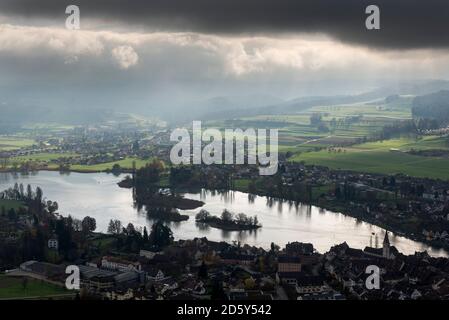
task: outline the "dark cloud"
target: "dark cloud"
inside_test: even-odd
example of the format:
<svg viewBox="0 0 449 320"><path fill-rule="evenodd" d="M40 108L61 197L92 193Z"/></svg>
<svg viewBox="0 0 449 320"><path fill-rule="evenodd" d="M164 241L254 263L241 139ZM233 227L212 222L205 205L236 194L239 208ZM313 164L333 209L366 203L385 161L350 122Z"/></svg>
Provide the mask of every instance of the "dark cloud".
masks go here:
<svg viewBox="0 0 449 320"><path fill-rule="evenodd" d="M343 41L372 47L397 49L408 48L449 48L449 1L445 0L269 0L134 0L127 1L115 0L0 0L0 12L8 15L34 18L49 17L64 20L65 5L76 4L80 6L83 19L112 19L118 23L133 25L141 25L160 30L179 31L193 31L206 33L227 34L256 33L268 34L282 32L314 32L325 33ZM381 30L369 31L365 29L365 8L371 4L379 5L381 12Z"/></svg>

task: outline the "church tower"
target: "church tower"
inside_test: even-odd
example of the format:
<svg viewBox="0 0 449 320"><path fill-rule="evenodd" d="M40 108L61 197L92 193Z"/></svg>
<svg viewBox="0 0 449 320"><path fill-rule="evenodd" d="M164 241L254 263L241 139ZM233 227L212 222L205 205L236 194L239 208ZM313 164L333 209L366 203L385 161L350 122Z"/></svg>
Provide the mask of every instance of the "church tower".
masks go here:
<svg viewBox="0 0 449 320"><path fill-rule="evenodd" d="M388 236L388 230L387 232L386 230L385 235L383 242L383 249L382 253L383 257L389 259L390 257L390 244Z"/></svg>

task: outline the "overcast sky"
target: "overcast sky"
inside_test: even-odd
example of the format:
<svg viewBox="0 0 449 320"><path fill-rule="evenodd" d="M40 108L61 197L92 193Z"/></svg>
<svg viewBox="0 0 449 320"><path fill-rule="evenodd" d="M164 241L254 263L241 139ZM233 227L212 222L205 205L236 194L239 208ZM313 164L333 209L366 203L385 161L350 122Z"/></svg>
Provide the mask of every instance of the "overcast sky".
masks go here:
<svg viewBox="0 0 449 320"><path fill-rule="evenodd" d="M134 106L146 109L154 109L222 95L268 94L285 99L307 95L342 94L359 92L382 85L413 79L449 79L449 0L383 0L375 1L353 0L158 0L154 1L82 0L72 2L81 8L81 31L65 30L65 9L72 1L58 0L0 0L0 101L7 104L12 100L30 104L64 104L89 103L101 105ZM377 4L381 11L381 30L368 31L365 27L365 7L370 4Z"/></svg>

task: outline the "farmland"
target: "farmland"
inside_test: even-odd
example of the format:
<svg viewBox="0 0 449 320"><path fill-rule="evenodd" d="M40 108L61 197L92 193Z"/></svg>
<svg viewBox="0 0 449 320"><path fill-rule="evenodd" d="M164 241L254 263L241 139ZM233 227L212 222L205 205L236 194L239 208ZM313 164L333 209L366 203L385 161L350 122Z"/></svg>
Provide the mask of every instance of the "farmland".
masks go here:
<svg viewBox="0 0 449 320"><path fill-rule="evenodd" d="M15 150L33 145L35 141L31 139L18 136L0 136L0 151L6 151Z"/></svg>
<svg viewBox="0 0 449 320"><path fill-rule="evenodd" d="M387 103L383 100L349 105L325 106L317 106L293 114L265 115L243 118L239 120L213 121L208 122L207 126L222 128L275 128L279 130L279 151L284 152L304 152L317 150L321 148L336 145L353 144L382 131L384 126L393 124L397 121L411 119L411 97L404 96L393 102ZM318 113L321 118L321 128L311 122L311 116Z"/></svg>
<svg viewBox="0 0 449 320"><path fill-rule="evenodd" d="M28 279L25 285L22 277L11 277L4 275L0 275L0 299L11 298L18 298L18 299L30 297L43 297L68 293L65 289L52 284L47 283L43 281L34 279Z"/></svg>
<svg viewBox="0 0 449 320"><path fill-rule="evenodd" d="M442 157L425 157L416 155L412 155L406 152L413 150L425 150L438 149L447 150L449 145L445 142L444 138L436 137L427 137L417 140L409 138L405 138L360 144L349 147L336 150L323 150L315 152L306 152L298 154L291 158L292 161L303 161L307 164L321 165L334 169L340 169L364 172L390 174L400 173L418 177L423 177L449 179L449 159Z"/></svg>
<svg viewBox="0 0 449 320"><path fill-rule="evenodd" d="M124 169L132 169L134 160L136 164L136 168L140 168L153 161L153 159L142 159L130 157L125 159L117 161L98 164L92 165L71 165L71 169L76 171L93 172L103 171L112 169L114 165L118 165Z"/></svg>
<svg viewBox="0 0 449 320"><path fill-rule="evenodd" d="M78 154L74 153L54 153L46 152L44 153L38 153L26 156L22 156L14 157L10 159L10 162L17 162L19 163L29 161L44 162L48 162L62 158L68 158L80 156Z"/></svg>
<svg viewBox="0 0 449 320"><path fill-rule="evenodd" d="M363 172L390 174L401 173L418 177L440 178L449 179L449 157L425 156L409 153L413 150L448 150L447 138L432 136L419 137L413 136L381 141L363 143L381 132L385 126L394 126L396 122L411 119L411 106L412 96L403 96L392 101L381 100L349 105L323 106L317 106L291 114L286 114L257 116L234 120L209 122L209 126L243 128L277 128L279 132L279 152L289 152L290 160L325 166L335 169L353 170ZM321 128L316 123L312 124L312 116L319 114Z"/></svg>

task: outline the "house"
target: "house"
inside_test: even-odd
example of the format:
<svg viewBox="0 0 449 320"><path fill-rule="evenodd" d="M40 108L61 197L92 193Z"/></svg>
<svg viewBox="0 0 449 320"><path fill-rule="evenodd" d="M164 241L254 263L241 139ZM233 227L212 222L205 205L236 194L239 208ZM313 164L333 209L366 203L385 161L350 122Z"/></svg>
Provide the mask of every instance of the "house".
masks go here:
<svg viewBox="0 0 449 320"><path fill-rule="evenodd" d="M278 259L278 272L284 273L287 272L301 272L301 260L299 257L285 256L279 256Z"/></svg>
<svg viewBox="0 0 449 320"><path fill-rule="evenodd" d="M144 257L150 260L152 260L157 254L161 254L161 252L157 251L144 250L140 250L139 255L140 257Z"/></svg>
<svg viewBox="0 0 449 320"><path fill-rule="evenodd" d="M111 270L122 271L122 272L127 271L140 271L142 270L142 266L140 262L132 262L113 257L108 256L104 256L101 262L101 267L105 269Z"/></svg>
<svg viewBox="0 0 449 320"><path fill-rule="evenodd" d="M61 280L66 278L65 269L65 265L59 265L31 260L23 263L19 266L22 271L33 273L51 279L57 279Z"/></svg>
<svg viewBox="0 0 449 320"><path fill-rule="evenodd" d="M328 293L331 289L325 282L324 277L320 276L303 275L296 278L296 292L301 295L309 294L321 294Z"/></svg>
<svg viewBox="0 0 449 320"><path fill-rule="evenodd" d="M144 274L143 273L134 271L125 271L114 276L114 281L117 286L124 286L128 287L133 286L142 282L143 280L144 279L140 276Z"/></svg>
<svg viewBox="0 0 449 320"><path fill-rule="evenodd" d="M316 293L306 294L298 296L297 300L345 300L345 296L340 293L334 292L330 292Z"/></svg>
<svg viewBox="0 0 449 320"><path fill-rule="evenodd" d="M277 272L276 275L276 280L278 284L284 284L291 285L295 286L297 282L297 277L299 277L303 274L300 272Z"/></svg>
<svg viewBox="0 0 449 320"><path fill-rule="evenodd" d="M49 249L53 249L58 250L58 240L56 239L49 239L48 242L48 247Z"/></svg>
<svg viewBox="0 0 449 320"><path fill-rule="evenodd" d="M161 282L170 277L165 276L165 274L160 270L156 268L149 268L145 270L147 280L153 282Z"/></svg>
<svg viewBox="0 0 449 320"><path fill-rule="evenodd" d="M110 289L115 286L115 282L114 278L117 274L117 272L109 271L90 266L80 265L78 267L80 271L81 279L81 285L86 288L95 290L96 291L101 291Z"/></svg>
<svg viewBox="0 0 449 320"><path fill-rule="evenodd" d="M237 264L244 265L248 265L252 264L255 260L255 256L251 255L242 254L230 253L222 253L220 256L221 262L227 264L233 264L233 265Z"/></svg>
<svg viewBox="0 0 449 320"><path fill-rule="evenodd" d="M319 294L328 292L332 289L325 283L324 277L320 276L308 275L302 272L278 272L276 275L278 283L287 285L294 286L296 291L299 295L310 294Z"/></svg>
<svg viewBox="0 0 449 320"><path fill-rule="evenodd" d="M134 291L131 289L124 291L119 290L115 291L116 290L108 292L105 295L105 297L111 300L129 300L134 298Z"/></svg>
<svg viewBox="0 0 449 320"><path fill-rule="evenodd" d="M163 294L168 291L172 291L177 289L178 288L178 284L177 281L171 278L166 278L161 281L161 284L163 287L161 291L162 295Z"/></svg>

